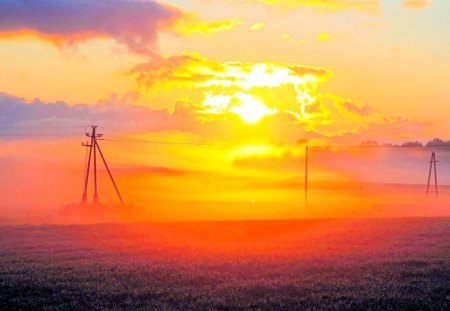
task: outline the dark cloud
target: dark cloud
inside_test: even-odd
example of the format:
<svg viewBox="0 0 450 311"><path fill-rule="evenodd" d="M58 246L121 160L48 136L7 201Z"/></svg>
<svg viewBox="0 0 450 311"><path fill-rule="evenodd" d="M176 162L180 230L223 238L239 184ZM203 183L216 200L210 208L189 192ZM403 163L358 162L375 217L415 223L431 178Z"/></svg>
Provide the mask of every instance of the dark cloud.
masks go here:
<svg viewBox="0 0 450 311"><path fill-rule="evenodd" d="M7 0L0 2L0 33L14 34L16 32L30 31L51 40L68 43L81 41L96 37L109 37L127 46L131 51L139 53L151 53L154 49L158 31L162 27L180 16L181 12L172 7L152 1L120 0L47 0L43 1L25 0Z"/></svg>
<svg viewBox="0 0 450 311"><path fill-rule="evenodd" d="M113 97L98 104L92 105L81 104L73 105L69 105L64 102L46 103L40 100L35 100L30 103L20 99L0 92L0 119L1 129L3 133L12 133L10 128L19 127L35 127L58 126L65 127L96 124L122 132L129 132L150 131L154 132L174 129L181 130L188 130L192 125L193 118L189 117L189 110L185 108L172 113L166 110L155 110L142 106L132 105L124 102L124 99Z"/></svg>

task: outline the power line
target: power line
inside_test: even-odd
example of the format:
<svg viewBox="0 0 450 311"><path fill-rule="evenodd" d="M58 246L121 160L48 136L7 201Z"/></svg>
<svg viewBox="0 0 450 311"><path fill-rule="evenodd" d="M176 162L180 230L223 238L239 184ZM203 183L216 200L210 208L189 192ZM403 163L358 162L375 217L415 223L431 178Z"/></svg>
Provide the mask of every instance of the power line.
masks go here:
<svg viewBox="0 0 450 311"><path fill-rule="evenodd" d="M6 134L0 133L0 137L67 137L78 136L84 133L54 133L48 134L50 133L36 134L21 134L23 133Z"/></svg>
<svg viewBox="0 0 450 311"><path fill-rule="evenodd" d="M176 145L210 146L215 147L225 147L229 146L244 147L265 147L272 146L270 147L291 148L305 148L306 145L285 144L279 144L267 145L255 144L247 145L249 144L222 143L223 144L215 143L187 142L148 140L139 139L117 138L111 139L102 139L106 141L140 143L151 144ZM341 148L341 149L364 148L380 148L391 149L395 148L402 149L414 149L445 148L450 148L450 145L440 144L442 145L422 146L412 146L390 145L307 145L309 148L324 149Z"/></svg>
<svg viewBox="0 0 450 311"><path fill-rule="evenodd" d="M102 129L105 129L117 131L123 131L124 129L123 128L121 129L109 127L106 127L102 126Z"/></svg>
<svg viewBox="0 0 450 311"><path fill-rule="evenodd" d="M86 128L88 125L78 125L56 126L47 126L43 125L37 126L22 126L13 125L9 126L0 126L0 137L25 137L23 138L31 137L61 137L78 136L84 134L80 132L64 132L58 131L54 133L48 130L54 129L58 130L63 129L67 129ZM23 132L27 130L36 130L30 133L28 132ZM48 131L38 131L42 129Z"/></svg>
<svg viewBox="0 0 450 311"><path fill-rule="evenodd" d="M147 144L173 145L178 146L195 146L218 147L225 147L262 148L267 147L270 145L252 144L222 143L213 143L184 141L171 141L136 139L114 136L110 139L102 139L106 141L117 142L144 143ZM450 148L450 145L444 144L436 144L434 145L413 146L391 145L308 145L309 148L320 149L339 149L378 148L391 149L398 148L402 149L406 148L411 149L421 149L419 150L434 148ZM0 137L59 137L84 135L84 133L4 133L0 132ZM0 129L14 130L33 129L44 129L85 128L89 125L75 125L71 126L0 126ZM290 144L273 144L269 146L280 148L304 148L306 145ZM120 130L116 128L106 127L107 129Z"/></svg>
<svg viewBox="0 0 450 311"><path fill-rule="evenodd" d="M0 129L9 129L13 130L28 129L55 129L74 128L85 128L89 126L87 125L68 126L17 126L13 125L11 126L0 126Z"/></svg>
<svg viewBox="0 0 450 311"><path fill-rule="evenodd" d="M362 145L307 145L311 148L321 149L322 147L323 149L330 148L328 149L335 148L349 149L362 148L374 148L395 149L419 149L442 148L450 148L450 145L440 144L442 145L432 145L426 146L428 145L418 146L412 146L390 145L366 145L368 146Z"/></svg>
<svg viewBox="0 0 450 311"><path fill-rule="evenodd" d="M131 139L103 139L104 141L121 142L139 143L150 144L174 145L189 146L198 146L221 147L234 147L265 148L269 147L294 148L292 147L299 148L304 148L304 146L296 145L271 145L251 144L253 145L246 144L224 143L218 144L220 143L212 143L190 142L186 142L164 141L149 140Z"/></svg>

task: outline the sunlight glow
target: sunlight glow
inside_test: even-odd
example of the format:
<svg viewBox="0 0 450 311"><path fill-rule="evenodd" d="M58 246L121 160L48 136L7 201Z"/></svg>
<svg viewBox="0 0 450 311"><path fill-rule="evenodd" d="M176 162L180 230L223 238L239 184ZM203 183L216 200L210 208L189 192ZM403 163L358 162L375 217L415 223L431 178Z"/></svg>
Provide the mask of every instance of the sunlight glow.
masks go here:
<svg viewBox="0 0 450 311"><path fill-rule="evenodd" d="M256 123L265 116L275 114L278 110L267 107L259 100L249 94L241 92L238 92L233 95L227 95L219 94L215 95L209 92L205 93L205 99L202 105L206 108L201 112L206 115L210 114L217 115L221 115L230 112L236 114L246 123Z"/></svg>
<svg viewBox="0 0 450 311"><path fill-rule="evenodd" d="M198 74L198 81L196 86L207 88L202 105L198 112L205 119L216 116L223 116L230 112L236 114L246 123L256 123L265 116L272 115L278 112L286 112L300 119L304 120L309 116L305 109L316 101L316 93L318 85L328 75L326 72L305 67L288 66L271 63L262 63L252 64L227 62L229 63L217 64L211 68L202 66L197 63L190 68ZM261 100L256 98L262 88L271 89L278 88L285 86L294 87L299 108L284 109L270 108ZM217 94L214 89L221 88L221 93Z"/></svg>
<svg viewBox="0 0 450 311"><path fill-rule="evenodd" d="M317 84L321 78L308 73L302 73L301 71L307 71L307 68L291 68L277 64L267 63L248 64L242 63L234 63L230 62L222 64L224 71L212 72L205 68L195 68L194 71L205 75L209 75L213 78L200 82L197 86L208 87L216 86L225 87L229 87L236 86L246 90L257 87L267 87L271 88L278 87L285 85L303 85L311 83Z"/></svg>
<svg viewBox="0 0 450 311"><path fill-rule="evenodd" d="M240 116L243 121L247 123L255 123L259 121L263 117L267 115L272 115L278 111L275 109L271 109L266 106L258 100L251 95L240 92L236 94L236 98L239 99L240 103L229 108L229 111L233 112Z"/></svg>

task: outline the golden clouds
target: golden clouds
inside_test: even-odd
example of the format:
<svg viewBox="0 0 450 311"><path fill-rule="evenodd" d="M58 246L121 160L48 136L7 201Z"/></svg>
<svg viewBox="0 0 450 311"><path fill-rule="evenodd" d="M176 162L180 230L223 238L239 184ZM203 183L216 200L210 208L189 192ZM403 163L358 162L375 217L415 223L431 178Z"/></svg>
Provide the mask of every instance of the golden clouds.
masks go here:
<svg viewBox="0 0 450 311"><path fill-rule="evenodd" d="M383 117L377 112L366 106L361 106L339 96L334 94L323 93L317 92L313 98L307 99L302 107L303 113L306 117L304 124L305 130L314 132L326 136L339 136L352 133L356 133L366 128L371 124L383 123Z"/></svg>
<svg viewBox="0 0 450 311"><path fill-rule="evenodd" d="M369 13L376 13L380 12L381 8L380 0L334 0L330 1L324 0L254 0L254 2L261 2L266 4L273 5L292 7L300 7L311 8L316 9L322 11L329 11L352 10L361 11Z"/></svg>
<svg viewBox="0 0 450 311"><path fill-rule="evenodd" d="M0 31L0 39L3 40L28 39L35 39L49 43L59 48L61 48L68 45L72 45L80 42L84 42L95 38L98 39L103 39L108 38L108 36L99 34L94 32L89 32L89 31L77 34L71 34L70 36L58 34L49 34L41 33L35 30L31 29L23 29L19 30Z"/></svg>
<svg viewBox="0 0 450 311"><path fill-rule="evenodd" d="M309 67L285 65L273 63L236 63L230 62L224 64L225 71L217 72L213 78L201 84L206 87L212 86L229 87L238 87L247 90L258 87L265 88L263 87L273 88L285 85L294 85L312 83L316 83L320 80L328 76L328 72L322 69L309 68Z"/></svg>
<svg viewBox="0 0 450 311"><path fill-rule="evenodd" d="M331 72L325 69L298 65L268 62L262 63L226 62L219 62L202 57L197 54L185 54L161 58L154 58L149 62L136 66L132 72L141 87L145 90L184 89L183 93L190 92L197 99L193 106L194 115L200 120L211 122L218 120L234 120L237 115L246 124L255 124L263 121L267 126L292 127L298 126L304 130L314 132L327 136L339 135L357 131L371 122L377 121L378 116L369 108L359 106L334 94L323 93L319 91L320 85L331 76ZM275 125L278 122L288 123Z"/></svg>
<svg viewBox="0 0 450 311"><path fill-rule="evenodd" d="M195 89L202 92L204 99L198 112L204 119L208 116L215 117L232 112L237 115L245 122L254 123L267 115L275 114L277 110L273 103L265 103L263 98L258 100L258 94L261 89L275 89L285 87L293 87L297 95L297 99L301 107L289 112L299 117L305 117L303 105L309 105L314 95L309 93L317 88L319 83L329 77L331 73L324 69L289 64L269 63L218 62L206 59L197 54L185 54L162 58L153 58L150 62L136 66L132 71L140 86L147 90L156 89L178 88Z"/></svg>
<svg viewBox="0 0 450 311"><path fill-rule="evenodd" d="M204 58L196 53L171 56L166 58L154 58L147 63L141 64L135 67L131 73L136 76L139 85L147 89L164 86L177 87L200 87L204 88L215 87L222 87L224 88L235 87L246 90L257 87L262 88L266 87L270 88L279 87L285 85L294 85L312 83L316 83L329 77L331 73L324 69L305 66L266 62L262 63L226 62L218 62Z"/></svg>
<svg viewBox="0 0 450 311"><path fill-rule="evenodd" d="M171 87L194 87L206 82L210 79L215 77L214 74L224 70L223 66L219 63L214 62L201 57L196 53L190 54L175 55L166 58L162 57L154 57L149 62L137 65L131 70L131 74L135 76L140 87L147 89Z"/></svg>
<svg viewBox="0 0 450 311"><path fill-rule="evenodd" d="M221 20L204 21L200 19L200 18L193 14L186 14L176 22L174 26L169 26L174 29L172 30L181 35L186 35L186 36L194 34L204 35L216 33L231 30L235 28L244 22L237 18Z"/></svg>
<svg viewBox="0 0 450 311"><path fill-rule="evenodd" d="M320 33L316 35L316 40L319 41L327 41L331 39L332 38L331 34L327 33Z"/></svg>
<svg viewBox="0 0 450 311"><path fill-rule="evenodd" d="M249 29L253 31L261 30L261 29L265 27L265 23L261 22L258 22L256 23L252 25L251 25Z"/></svg>

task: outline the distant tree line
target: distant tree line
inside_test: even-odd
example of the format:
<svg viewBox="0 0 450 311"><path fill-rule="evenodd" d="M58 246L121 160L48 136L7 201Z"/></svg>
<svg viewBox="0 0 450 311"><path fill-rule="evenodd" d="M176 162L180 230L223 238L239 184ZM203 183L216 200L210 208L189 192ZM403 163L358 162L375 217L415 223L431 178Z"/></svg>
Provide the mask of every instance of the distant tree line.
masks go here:
<svg viewBox="0 0 450 311"><path fill-rule="evenodd" d="M423 147L444 146L450 146L450 140L445 141L439 138L435 138L423 144L422 142L416 141L408 141L400 144L382 143L381 144L376 141L374 141L370 140L361 142L361 146L383 146L404 147Z"/></svg>

